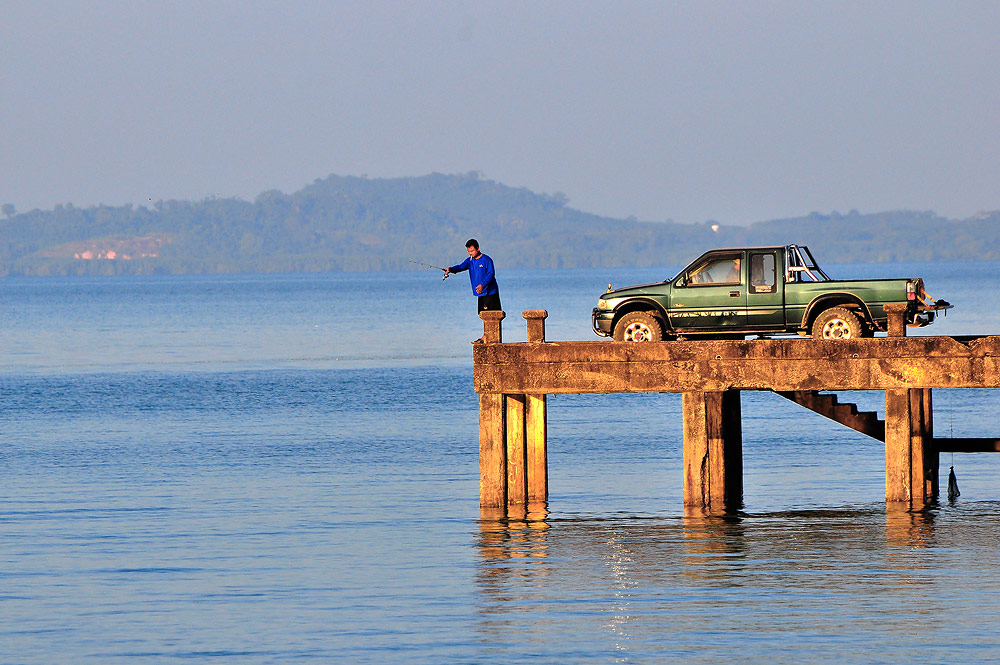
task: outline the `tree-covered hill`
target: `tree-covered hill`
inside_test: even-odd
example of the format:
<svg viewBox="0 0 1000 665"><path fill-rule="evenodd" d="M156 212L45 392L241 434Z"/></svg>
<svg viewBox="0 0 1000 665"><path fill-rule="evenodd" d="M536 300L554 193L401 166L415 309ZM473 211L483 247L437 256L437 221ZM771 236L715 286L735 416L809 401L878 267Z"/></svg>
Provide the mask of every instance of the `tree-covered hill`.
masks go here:
<svg viewBox="0 0 1000 665"><path fill-rule="evenodd" d="M269 190L252 201L212 198L197 202L159 201L142 206L76 208L70 204L18 214L7 204L0 225L0 275L259 272L410 269L414 260L443 265L462 258L465 239L476 236L503 267L566 267L681 264L712 247L749 244L808 243L821 261L957 260L1000 259L1000 210L965 220L948 220L929 212L837 213L755 223L748 227L627 220L597 216L571 208L562 194L546 195L504 185L472 173L388 179L329 176L290 194Z"/></svg>

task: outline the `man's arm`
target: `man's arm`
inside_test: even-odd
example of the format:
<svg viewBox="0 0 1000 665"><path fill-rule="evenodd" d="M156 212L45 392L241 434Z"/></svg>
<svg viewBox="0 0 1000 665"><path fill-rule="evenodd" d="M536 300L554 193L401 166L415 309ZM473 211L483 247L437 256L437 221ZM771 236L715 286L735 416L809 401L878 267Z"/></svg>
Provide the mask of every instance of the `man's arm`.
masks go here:
<svg viewBox="0 0 1000 665"><path fill-rule="evenodd" d="M470 259L468 258L461 263L457 265L448 267L444 269L446 275L453 273L461 272L469 269L470 263Z"/></svg>

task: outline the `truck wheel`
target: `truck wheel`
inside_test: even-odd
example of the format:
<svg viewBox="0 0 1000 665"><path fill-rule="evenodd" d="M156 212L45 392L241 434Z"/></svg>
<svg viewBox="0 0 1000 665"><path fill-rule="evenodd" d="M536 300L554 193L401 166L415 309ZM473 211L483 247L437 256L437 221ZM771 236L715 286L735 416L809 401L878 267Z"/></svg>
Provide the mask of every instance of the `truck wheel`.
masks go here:
<svg viewBox="0 0 1000 665"><path fill-rule="evenodd" d="M641 342L659 341L663 339L662 327L660 322L657 318L646 312L632 312L623 316L614 327L613 338L616 341Z"/></svg>
<svg viewBox="0 0 1000 665"><path fill-rule="evenodd" d="M861 337L863 333L863 328L859 319L854 313L843 307L834 307L820 313L812 325L812 338L817 339L851 339Z"/></svg>

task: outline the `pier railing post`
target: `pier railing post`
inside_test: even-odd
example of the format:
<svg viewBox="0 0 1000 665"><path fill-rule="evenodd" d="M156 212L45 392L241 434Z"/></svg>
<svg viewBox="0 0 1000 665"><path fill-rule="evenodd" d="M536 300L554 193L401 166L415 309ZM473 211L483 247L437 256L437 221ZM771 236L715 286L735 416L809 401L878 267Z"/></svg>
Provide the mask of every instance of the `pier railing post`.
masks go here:
<svg viewBox="0 0 1000 665"><path fill-rule="evenodd" d="M687 392L683 394L683 430L684 504L711 514L721 514L739 509L742 505L742 443L740 393L737 389L721 392Z"/></svg>
<svg viewBox="0 0 1000 665"><path fill-rule="evenodd" d="M930 389L894 389L885 391L886 434L885 443L886 469L886 502L891 503L905 503L911 510L921 510L935 499L937 490L938 455L933 445Z"/></svg>
<svg viewBox="0 0 1000 665"><path fill-rule="evenodd" d="M887 327L887 334L891 337L906 337L906 326L904 316L908 306L904 304L889 303L885 305L884 310L887 315L888 320Z"/></svg>
<svg viewBox="0 0 1000 665"><path fill-rule="evenodd" d="M502 343L502 337L501 322L505 317L505 313L501 310L487 310L479 313L480 318L484 321L484 329L483 342L488 343Z"/></svg>
<svg viewBox="0 0 1000 665"><path fill-rule="evenodd" d="M548 314L546 310L526 310L521 313L527 324L527 342L545 342L545 320Z"/></svg>

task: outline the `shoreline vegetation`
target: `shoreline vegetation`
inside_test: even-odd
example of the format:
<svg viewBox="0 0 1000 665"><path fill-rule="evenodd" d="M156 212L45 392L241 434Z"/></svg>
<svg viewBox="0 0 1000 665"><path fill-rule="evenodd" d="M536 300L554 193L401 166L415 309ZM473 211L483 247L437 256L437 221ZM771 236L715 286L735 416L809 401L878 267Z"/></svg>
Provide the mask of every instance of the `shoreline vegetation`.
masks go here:
<svg viewBox="0 0 1000 665"><path fill-rule="evenodd" d="M864 214L855 210L757 222L747 226L725 225L711 220L694 224L604 217L573 209L563 194L539 194L524 188L512 188L472 172L386 179L330 175L288 195L271 189L250 202L233 198L210 198L199 201L155 201L146 206L94 206L82 209L66 203L49 210L18 213L12 204L4 204L0 221L0 276L257 273L398 270L412 269L411 259L444 265L470 237L477 237L505 268L643 267L683 263L714 247L798 243L810 245L820 261L830 263L915 261L1000 260L1000 209L961 220L946 219L933 212L901 210Z"/></svg>

